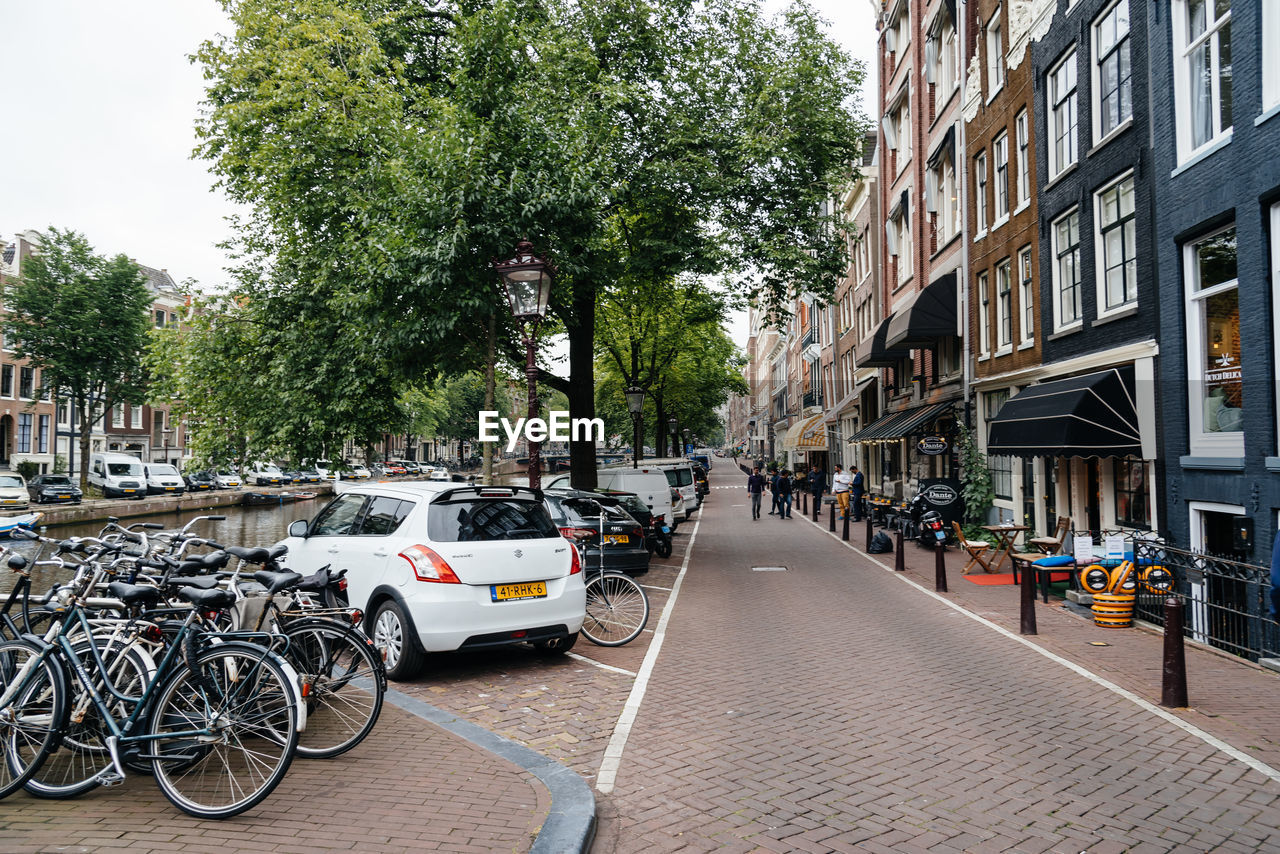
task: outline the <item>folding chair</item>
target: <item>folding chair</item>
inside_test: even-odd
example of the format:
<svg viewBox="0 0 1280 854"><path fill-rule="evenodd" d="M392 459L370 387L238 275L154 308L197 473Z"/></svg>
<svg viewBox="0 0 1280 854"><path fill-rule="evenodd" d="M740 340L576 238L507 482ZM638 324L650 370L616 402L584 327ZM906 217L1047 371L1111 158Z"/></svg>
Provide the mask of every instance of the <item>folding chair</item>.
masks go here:
<svg viewBox="0 0 1280 854"><path fill-rule="evenodd" d="M1067 517L1059 516L1057 520L1057 526L1053 536L1032 538L1027 542L1030 546L1034 547L1044 554L1049 555L1057 554L1062 549L1070 522Z"/></svg>
<svg viewBox="0 0 1280 854"><path fill-rule="evenodd" d="M975 565L983 567L984 572L991 572L989 563L984 553L991 548L991 544L985 541L967 540L959 523L953 522L953 527L960 546L969 554L970 558L962 570L962 575L968 574Z"/></svg>

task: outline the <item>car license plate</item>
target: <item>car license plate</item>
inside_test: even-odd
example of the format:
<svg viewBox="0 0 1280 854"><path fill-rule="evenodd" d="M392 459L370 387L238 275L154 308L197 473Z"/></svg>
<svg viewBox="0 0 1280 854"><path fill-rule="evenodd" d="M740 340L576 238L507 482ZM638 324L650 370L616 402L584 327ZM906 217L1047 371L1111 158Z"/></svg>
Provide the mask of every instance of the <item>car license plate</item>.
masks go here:
<svg viewBox="0 0 1280 854"><path fill-rule="evenodd" d="M629 539L628 535L610 535L608 534L604 536L604 545L617 544L629 544Z"/></svg>
<svg viewBox="0 0 1280 854"><path fill-rule="evenodd" d="M506 601L523 599L544 598L547 594L545 582L535 582L516 584L492 585L491 590L492 601Z"/></svg>
<svg viewBox="0 0 1280 854"><path fill-rule="evenodd" d="M128 488L121 490L125 493L131 493L135 492L135 490L130 488Z"/></svg>
<svg viewBox="0 0 1280 854"><path fill-rule="evenodd" d="M60 494L56 496L59 499L69 499L71 495L67 494Z"/></svg>

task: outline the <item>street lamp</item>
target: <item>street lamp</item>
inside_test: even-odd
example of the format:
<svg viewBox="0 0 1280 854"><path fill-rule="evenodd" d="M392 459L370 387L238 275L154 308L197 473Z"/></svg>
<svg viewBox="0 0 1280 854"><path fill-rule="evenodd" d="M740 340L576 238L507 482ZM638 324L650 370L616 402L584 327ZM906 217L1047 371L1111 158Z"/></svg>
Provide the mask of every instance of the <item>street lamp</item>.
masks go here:
<svg viewBox="0 0 1280 854"><path fill-rule="evenodd" d="M686 446L688 445L691 434L691 430L687 427L682 430L682 434L684 438L684 444L681 446L679 456L684 456L686 452Z"/></svg>
<svg viewBox="0 0 1280 854"><path fill-rule="evenodd" d="M631 415L633 422L633 468L638 468L638 460L640 455L642 438L641 429L641 422L645 393L644 389L637 386L631 386L626 389L625 394L628 409Z"/></svg>
<svg viewBox="0 0 1280 854"><path fill-rule="evenodd" d="M668 419L668 434L672 440L672 446L671 450L673 450L678 440L678 420L673 416Z"/></svg>
<svg viewBox="0 0 1280 854"><path fill-rule="evenodd" d="M162 429L163 445L163 456L162 463L169 464L168 451L170 446L169 441L173 431L170 427Z"/></svg>
<svg viewBox="0 0 1280 854"><path fill-rule="evenodd" d="M526 370L528 385L528 418L531 422L537 415L536 383L538 372L535 361L537 325L547 312L554 268L547 260L536 255L532 244L527 240L520 240L516 247L515 256L505 261L494 259L493 265L501 278L514 318L525 324ZM528 466L529 488L540 489L540 442L529 441L529 461Z"/></svg>

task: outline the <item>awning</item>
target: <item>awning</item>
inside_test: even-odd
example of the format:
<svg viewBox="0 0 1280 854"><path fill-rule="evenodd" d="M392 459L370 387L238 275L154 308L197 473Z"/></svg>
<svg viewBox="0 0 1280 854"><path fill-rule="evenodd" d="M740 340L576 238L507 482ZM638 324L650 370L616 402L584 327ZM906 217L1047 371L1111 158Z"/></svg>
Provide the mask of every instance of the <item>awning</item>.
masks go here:
<svg viewBox="0 0 1280 854"><path fill-rule="evenodd" d="M848 440L852 443L860 443L896 440L912 434L920 428L933 422L939 417L952 411L953 402L930 404L911 408L883 416L857 433Z"/></svg>
<svg viewBox="0 0 1280 854"><path fill-rule="evenodd" d="M860 368L867 367L893 367L901 360L910 357L910 350L890 348L886 345L885 340L892 316L881 322L869 340L855 346L855 365Z"/></svg>
<svg viewBox="0 0 1280 854"><path fill-rule="evenodd" d="M956 272L952 271L944 275L916 294L911 301L894 312L890 319L885 341L887 348L924 348L936 346L938 339L957 335L957 309Z"/></svg>
<svg viewBox="0 0 1280 854"><path fill-rule="evenodd" d="M826 451L828 446L825 414L818 414L803 419L791 426L779 444L779 450L784 451L792 450L799 451Z"/></svg>
<svg viewBox="0 0 1280 854"><path fill-rule="evenodd" d="M1024 457L1047 456L1088 457L1143 456L1137 411L1134 400L1134 379L1132 366L1126 366L1075 377L1035 384L1022 390L1007 401L989 425L987 453Z"/></svg>

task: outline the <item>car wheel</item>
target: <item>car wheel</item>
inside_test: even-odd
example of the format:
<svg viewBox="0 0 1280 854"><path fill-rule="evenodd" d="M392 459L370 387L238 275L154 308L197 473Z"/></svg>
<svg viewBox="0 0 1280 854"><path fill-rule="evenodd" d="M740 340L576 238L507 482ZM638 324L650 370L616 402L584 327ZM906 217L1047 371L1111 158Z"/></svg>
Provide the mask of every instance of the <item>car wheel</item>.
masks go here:
<svg viewBox="0 0 1280 854"><path fill-rule="evenodd" d="M539 654L548 656L561 655L572 649L578 638L578 632L569 635L535 642L533 647Z"/></svg>
<svg viewBox="0 0 1280 854"><path fill-rule="evenodd" d="M405 615L399 603L394 600L387 600L379 608L374 618L372 638L374 644L382 654L385 662L387 677L397 681L404 681L417 675L423 667L425 656L418 648L414 638L412 623Z"/></svg>

